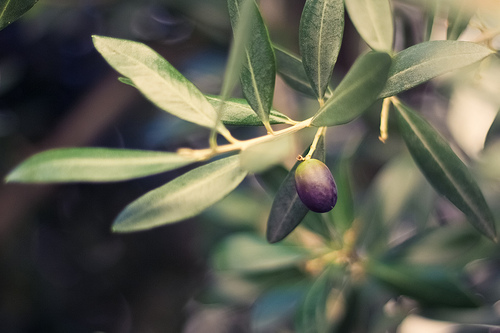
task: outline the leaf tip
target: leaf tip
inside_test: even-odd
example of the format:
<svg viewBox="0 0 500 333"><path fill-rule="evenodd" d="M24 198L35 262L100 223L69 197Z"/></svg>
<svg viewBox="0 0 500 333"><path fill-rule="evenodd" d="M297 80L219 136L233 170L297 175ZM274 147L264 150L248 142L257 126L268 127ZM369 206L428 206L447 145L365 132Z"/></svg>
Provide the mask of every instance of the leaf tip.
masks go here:
<svg viewBox="0 0 500 333"><path fill-rule="evenodd" d="M266 238L268 242L268 243L273 244L278 242L282 240L284 238L282 237L278 237L278 234L270 232L269 233L269 229L266 235Z"/></svg>

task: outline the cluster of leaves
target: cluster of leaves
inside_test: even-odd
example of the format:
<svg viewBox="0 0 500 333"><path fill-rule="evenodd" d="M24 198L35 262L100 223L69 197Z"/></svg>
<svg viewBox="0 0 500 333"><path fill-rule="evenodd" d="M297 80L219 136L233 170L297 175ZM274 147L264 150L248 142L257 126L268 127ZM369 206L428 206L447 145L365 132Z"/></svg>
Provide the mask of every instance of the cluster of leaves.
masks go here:
<svg viewBox="0 0 500 333"><path fill-rule="evenodd" d="M233 237L224 244L217 260L231 267L252 273L289 267L305 261L313 263L318 277L306 293L297 325L301 331L325 332L336 324L340 331L351 319L346 315L334 323L327 317L332 291L342 293L347 302L346 308L359 306L348 297L359 297L362 279L368 275L388 285L399 294L411 296L425 304L452 306L476 306L480 301L465 286L459 276L468 259L475 258L475 252L465 257L463 248L452 248L451 257L460 259L450 264L452 270L416 255L432 241L452 244L465 237L473 243L488 247L478 235L462 230L453 234L432 229L386 252L382 226L378 232L371 228L384 225L384 217L376 212L355 212L349 182L349 157L341 159L335 172L339 190L338 206L325 218L309 212L295 192L294 172L299 162L289 171L279 165L287 154L292 135L305 128L318 128L312 145L302 154L326 161L325 128L345 124L358 118L378 100L383 99L382 122L386 122L390 104L394 104L400 133L417 166L433 188L462 211L471 225L488 238L496 240L495 221L481 191L469 170L439 133L417 112L395 96L444 73L468 66L495 55L492 49L476 43L455 40L466 27L463 16L450 25L448 40L422 42L395 53L393 49L393 14L389 0L307 0L302 13L299 42L301 57L274 45L269 36L267 28L254 0L227 0L235 41L232 46L220 96L205 95L157 53L142 43L101 36L93 36L94 46L110 65L122 75L122 82L132 85L158 107L182 119L210 129L209 148L199 150L183 149L176 152L159 152L97 148L65 148L42 152L26 160L7 176L7 181L35 183L119 181L161 173L195 163L213 159L139 198L124 209L112 224L114 232L130 232L148 229L184 220L197 215L232 192L251 173L256 173L274 197L267 225L267 240L271 243L281 241L302 222L321 239L320 245L309 251L281 244L270 245L258 239L241 236L237 243ZM296 91L318 100L319 107L312 117L298 121L272 108L276 73ZM343 38L345 10L371 50L360 55L336 87L331 87L331 78ZM231 126L264 126L269 134L244 141L235 139L227 128ZM244 98L230 98L239 78ZM219 134L229 143L218 145L216 139ZM283 124L285 129L273 130L273 124ZM365 258L358 255L361 248L369 254Z"/></svg>

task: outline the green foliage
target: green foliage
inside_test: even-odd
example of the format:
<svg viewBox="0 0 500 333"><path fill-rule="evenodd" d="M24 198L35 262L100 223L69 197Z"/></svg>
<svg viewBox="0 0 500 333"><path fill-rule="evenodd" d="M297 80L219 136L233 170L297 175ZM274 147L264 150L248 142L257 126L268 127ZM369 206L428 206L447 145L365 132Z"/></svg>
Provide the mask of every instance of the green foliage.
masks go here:
<svg viewBox="0 0 500 333"><path fill-rule="evenodd" d="M127 232L148 229L158 226L183 220L197 215L204 210L223 198L238 186L248 173L240 168L239 161L239 156L230 156L205 165L192 170L164 185L147 193L127 206L116 219L113 225L113 230L117 232Z"/></svg>
<svg viewBox="0 0 500 333"><path fill-rule="evenodd" d="M242 89L247 100L254 111L258 114L266 128L270 129L269 124L269 113L271 109L274 93L274 87L276 72L275 58L268 32L256 4L249 9L251 10L249 26L251 27L251 32L245 51L241 76ZM236 27L240 15L242 0L228 0L229 13L233 27Z"/></svg>
<svg viewBox="0 0 500 333"><path fill-rule="evenodd" d="M422 32L423 41L396 52L392 47L412 44L394 23L397 13L392 11L393 0L307 0L302 12L297 43L301 56L277 45L283 41L272 40L258 4L253 0L228 0L229 17L234 32L221 90L218 96L204 94L165 59L143 43L100 36L93 36L95 48L121 76L120 81L135 87L153 104L179 118L210 129L206 149L181 148L176 153L93 148L64 148L39 153L17 166L5 179L10 182L40 183L57 182L106 182L130 179L170 171L196 162L202 164L147 193L130 204L120 213L112 225L114 232L130 232L154 228L196 217L228 195L251 173L263 187L255 189L256 182L245 183L250 190L269 192L270 212L259 226L259 207L265 198L255 201L237 191L228 202L219 204L217 219L232 219L227 225L236 225L237 215L247 214L244 233L229 234L214 251L212 258L216 276L227 276L253 290L265 290L268 297L285 297L293 306L266 297L256 302L255 327L264 327L270 322L269 315L285 316L293 311L296 332L393 331L414 308L425 309L492 306L469 286L471 262L493 257L498 251L495 214L488 205L492 190L481 176L494 182L499 180L494 143L486 151L484 162L496 165L490 168L471 158L470 165L479 164L478 174L472 174L448 143L423 116L400 100L408 96L417 101L421 95L413 93L412 88L429 81L426 93L444 100L455 87L447 81L434 90L432 79L448 72L450 81L466 67L477 79L491 63L481 61L496 55L491 43L456 41L476 17L464 0L449 6L447 40L430 40L430 28ZM296 192L295 171L300 162L311 158L321 160L332 170L338 186L338 205L325 215L310 212ZM350 68L341 68L337 77L332 78L341 47L352 42L344 37L344 5L361 38L373 50L356 52ZM301 103L303 95L317 99L319 103L304 103L297 106L299 121L285 111L273 107L276 74L298 95L291 101ZM232 135L241 126L261 126L262 134L242 141ZM374 140L373 120L380 105L380 138L386 145ZM433 7L421 8L432 25L442 14ZM492 81L486 96L494 100L500 84ZM309 128L316 131L313 139L296 134ZM239 79L244 98L232 97ZM485 28L485 40L491 42L497 34ZM389 121L390 103L395 106L395 122ZM281 310L263 313L271 304L277 304ZM294 284L294 292L283 292L284 284ZM388 313L392 299L396 314ZM413 299L408 306L404 297ZM247 222L255 218L255 227Z"/></svg>
<svg viewBox="0 0 500 333"><path fill-rule="evenodd" d="M443 138L422 118L415 112L401 103L397 103L396 107L398 111L398 122L405 142L410 152L424 174L437 191L445 196L461 210L463 211L472 225L489 238L496 240L496 234L494 218L486 202L480 189L465 165L455 154Z"/></svg>
<svg viewBox="0 0 500 333"><path fill-rule="evenodd" d="M393 45L393 37L394 31L391 5L389 0L346 0L345 5L350 17L358 32L369 46L373 49L379 51L391 53Z"/></svg>
<svg viewBox="0 0 500 333"><path fill-rule="evenodd" d="M39 0L2 0L0 3L0 30L4 29L7 26L13 22L18 19L26 12L34 6Z"/></svg>
<svg viewBox="0 0 500 333"><path fill-rule="evenodd" d="M387 97L392 96L414 87L437 76L475 63L494 53L489 48L470 42L450 41L446 40L444 41L431 41L418 44L410 47L400 52L395 55L389 73L386 85L380 95L380 97Z"/></svg>
<svg viewBox="0 0 500 333"><path fill-rule="evenodd" d="M140 43L107 37L95 36L93 38L95 47L113 68L132 81L134 85L149 99L159 107L168 112L182 119L210 128L215 127L224 134L227 130L218 121L217 113L201 92L162 57L150 48Z"/></svg>
<svg viewBox="0 0 500 333"><path fill-rule="evenodd" d="M353 120L362 114L371 105L378 99L378 96L387 79L387 74L391 65L391 58L387 53L370 52L358 58L348 73L335 90L332 97L326 103L317 113L312 120L312 125L317 126L333 126L347 123Z"/></svg>
<svg viewBox="0 0 500 333"><path fill-rule="evenodd" d="M39 183L62 182L92 182L115 181L131 179L160 173L182 167L195 161L194 157L187 157L174 153L119 149L93 148L60 148L46 151L35 155L22 163L12 172L6 176L6 182L24 182Z"/></svg>
<svg viewBox="0 0 500 333"><path fill-rule="evenodd" d="M302 15L300 23L300 36L299 40L305 71L311 84L311 87L315 92L318 99L322 100L329 84L333 69L337 59L342 41L344 26L344 7L343 0L307 0Z"/></svg>

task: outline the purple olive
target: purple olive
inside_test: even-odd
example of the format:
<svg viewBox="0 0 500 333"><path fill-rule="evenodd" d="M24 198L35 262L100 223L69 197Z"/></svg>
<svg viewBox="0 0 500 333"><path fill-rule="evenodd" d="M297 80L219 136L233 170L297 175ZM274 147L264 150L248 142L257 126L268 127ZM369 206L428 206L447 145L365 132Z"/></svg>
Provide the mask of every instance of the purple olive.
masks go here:
<svg viewBox="0 0 500 333"><path fill-rule="evenodd" d="M335 205L337 201L337 188L333 177L328 167L322 162L316 159L309 159L299 164L295 172L295 179L296 189L299 197L306 207L315 212L322 213L330 211Z"/></svg>

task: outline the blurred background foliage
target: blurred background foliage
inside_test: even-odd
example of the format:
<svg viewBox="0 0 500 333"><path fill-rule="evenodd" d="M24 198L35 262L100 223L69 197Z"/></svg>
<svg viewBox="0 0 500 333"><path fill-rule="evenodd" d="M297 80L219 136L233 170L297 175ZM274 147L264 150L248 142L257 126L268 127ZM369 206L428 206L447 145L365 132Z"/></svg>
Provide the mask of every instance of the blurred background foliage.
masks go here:
<svg viewBox="0 0 500 333"><path fill-rule="evenodd" d="M309 214L304 224L316 229L317 233L301 226L282 243L268 245L263 234L274 192L283 174L283 169L248 178L234 193L199 217L181 223L132 234L111 234L109 225L124 206L147 191L184 172L186 168L133 181L105 184L33 185L0 184L0 332L324 332L393 332L399 324L401 332L491 332L491 325L500 325L500 271L498 246L477 235L465 222L462 214L435 193L410 158L398 133L390 126L389 140L384 144L378 140L379 103L359 121L329 129L327 140L327 161L340 185L349 190L330 215ZM153 47L205 93L219 93L231 34L225 0L41 0L20 19L0 31L0 174L4 175L21 160L37 151L61 146L93 146L175 151L178 147L206 147L208 131L168 115L154 107L130 87L117 81L117 75L93 48L91 35L96 34L142 41ZM443 77L409 91L402 96L448 138L473 171L498 221L500 214L500 153L499 123L500 59L492 57L478 67ZM446 39L446 25L441 15L448 1L394 1L396 51L423 41L427 32L433 39ZM260 7L274 42L298 53L298 27L304 0L260 0ZM327 234L342 243L349 243L349 233L339 237L352 225L359 226L356 246L361 256L369 255L368 274L352 269L348 280L337 266L322 271L326 258L318 254L332 249L318 234ZM274 107L295 119L305 119L315 111L315 102L295 92L278 79ZM361 52L367 48L346 16L344 41L333 77L335 86ZM479 9L461 38L472 40L486 27L492 31L500 29L499 5L487 0L474 2ZM306 130L296 141L297 154L305 149L315 132ZM237 137L244 138L262 134L262 128L235 128ZM426 28L428 16L437 18L433 27ZM498 37L490 43L500 49ZM461 288L465 285L472 287L472 294ZM471 308L478 301L484 306Z"/></svg>

